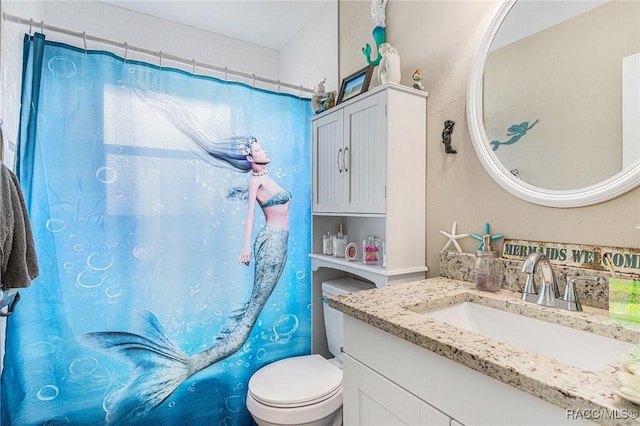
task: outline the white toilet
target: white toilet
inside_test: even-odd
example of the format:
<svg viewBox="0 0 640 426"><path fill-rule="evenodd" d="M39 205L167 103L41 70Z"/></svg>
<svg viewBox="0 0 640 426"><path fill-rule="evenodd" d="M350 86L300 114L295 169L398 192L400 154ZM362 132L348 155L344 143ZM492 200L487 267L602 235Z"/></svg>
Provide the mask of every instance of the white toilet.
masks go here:
<svg viewBox="0 0 640 426"><path fill-rule="evenodd" d="M341 349L343 342L343 314L324 303L323 310L329 351L336 357L329 360L317 354L289 358L277 361L267 365L255 372L249 381L246 402L247 408L258 426L342 426L342 372ZM326 297L374 288L373 284L349 278L341 278L322 283L322 294Z"/></svg>

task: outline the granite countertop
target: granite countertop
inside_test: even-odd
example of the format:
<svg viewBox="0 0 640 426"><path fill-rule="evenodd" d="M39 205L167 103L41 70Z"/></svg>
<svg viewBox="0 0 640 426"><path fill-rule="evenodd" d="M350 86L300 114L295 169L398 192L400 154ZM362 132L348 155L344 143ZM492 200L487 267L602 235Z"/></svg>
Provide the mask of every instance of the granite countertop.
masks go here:
<svg viewBox="0 0 640 426"><path fill-rule="evenodd" d="M636 344L640 342L640 324L610 320L606 310L587 307L581 312L571 312L555 308L544 307L520 300L520 294L504 289L494 293L477 291L472 283L441 277L429 279L342 295L329 298L329 305L357 319L408 341L568 410L596 410L611 419L591 419L602 424L640 424L638 416L639 407L613 394L611 388L613 375L622 367L622 360L616 361L597 373L585 370L488 338L480 338L477 334L422 315L424 311L468 301L610 337Z"/></svg>

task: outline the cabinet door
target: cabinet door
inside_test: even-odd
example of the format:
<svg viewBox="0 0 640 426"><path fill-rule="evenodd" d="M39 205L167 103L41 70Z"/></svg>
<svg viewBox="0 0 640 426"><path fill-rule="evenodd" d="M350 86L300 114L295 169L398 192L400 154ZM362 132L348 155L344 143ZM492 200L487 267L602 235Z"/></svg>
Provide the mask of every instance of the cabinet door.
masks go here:
<svg viewBox="0 0 640 426"><path fill-rule="evenodd" d="M339 212L343 208L344 190L347 174L344 161L345 150L343 144L343 117L342 110L338 110L313 122L313 212Z"/></svg>
<svg viewBox="0 0 640 426"><path fill-rule="evenodd" d="M387 426L391 425L432 426L449 426L450 418L427 404L415 396L366 366L345 355L344 372L344 424L364 426Z"/></svg>
<svg viewBox="0 0 640 426"><path fill-rule="evenodd" d="M386 151L386 123L384 97L380 95L367 97L344 108L344 137L345 163L348 170L348 181L346 185L346 202L345 211L353 213L385 213Z"/></svg>

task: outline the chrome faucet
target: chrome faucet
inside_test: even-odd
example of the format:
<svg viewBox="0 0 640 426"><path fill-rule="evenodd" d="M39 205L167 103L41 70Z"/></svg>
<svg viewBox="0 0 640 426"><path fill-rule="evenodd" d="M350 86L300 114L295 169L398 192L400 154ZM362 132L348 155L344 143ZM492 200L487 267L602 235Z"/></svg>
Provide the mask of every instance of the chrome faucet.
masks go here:
<svg viewBox="0 0 640 426"><path fill-rule="evenodd" d="M536 303L543 306L556 307L556 299L560 298L557 282L549 260L545 255L539 252L535 252L528 256L523 265L522 272L527 273L527 280L523 291L522 300L528 301ZM538 264L540 264L542 277L542 281L539 293L535 284L534 274L536 271Z"/></svg>
<svg viewBox="0 0 640 426"><path fill-rule="evenodd" d="M543 253L536 252L529 255L523 263L522 270L527 276L522 295L522 300L536 303L543 306L554 307L572 311L582 311L582 307L578 295L576 288L575 281L579 280L592 281L598 281L597 277L587 276L568 276L563 298L559 298L559 291L556 279L549 260ZM541 267L542 283L538 293L534 277L538 263Z"/></svg>

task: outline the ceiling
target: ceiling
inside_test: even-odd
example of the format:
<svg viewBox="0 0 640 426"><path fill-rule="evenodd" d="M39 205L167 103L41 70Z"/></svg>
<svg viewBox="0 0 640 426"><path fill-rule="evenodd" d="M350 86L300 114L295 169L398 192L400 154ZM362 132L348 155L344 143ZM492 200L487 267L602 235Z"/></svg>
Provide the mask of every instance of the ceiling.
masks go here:
<svg viewBox="0 0 640 426"><path fill-rule="evenodd" d="M327 2L336 0L108 0L104 2L128 9L220 34L277 50L280 50Z"/></svg>

